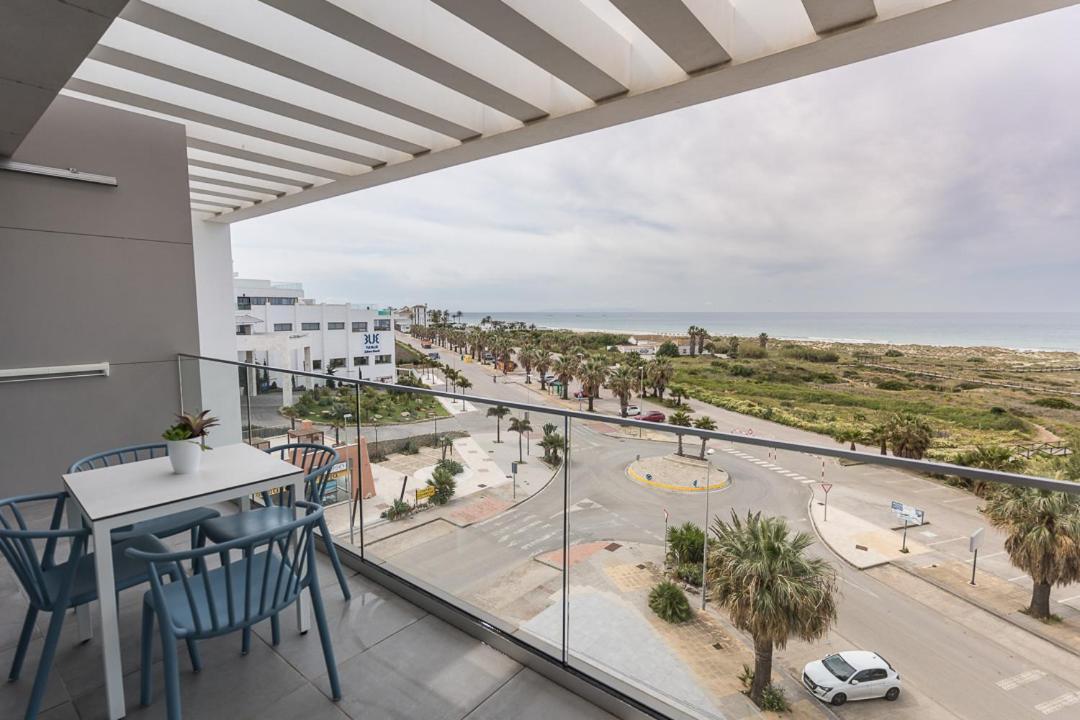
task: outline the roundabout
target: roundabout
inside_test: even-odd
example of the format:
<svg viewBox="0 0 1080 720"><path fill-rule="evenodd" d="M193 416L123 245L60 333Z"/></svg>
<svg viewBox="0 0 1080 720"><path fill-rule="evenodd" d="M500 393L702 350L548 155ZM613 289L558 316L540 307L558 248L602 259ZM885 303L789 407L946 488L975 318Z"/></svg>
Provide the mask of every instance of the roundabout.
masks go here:
<svg viewBox="0 0 1080 720"><path fill-rule="evenodd" d="M692 493L716 492L726 489L731 485L731 478L727 471L712 464L711 460L701 460L697 458L675 454L667 454L645 458L640 458L628 464L625 471L627 477L639 484L671 492Z"/></svg>

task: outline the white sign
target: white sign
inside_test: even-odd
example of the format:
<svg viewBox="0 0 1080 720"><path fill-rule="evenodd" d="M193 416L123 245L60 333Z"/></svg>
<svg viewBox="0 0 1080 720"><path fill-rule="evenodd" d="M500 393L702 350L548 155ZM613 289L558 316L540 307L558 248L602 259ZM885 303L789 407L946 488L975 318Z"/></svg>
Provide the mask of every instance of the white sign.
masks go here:
<svg viewBox="0 0 1080 720"><path fill-rule="evenodd" d="M982 547L984 539L984 528L977 528L969 537L969 552L974 552Z"/></svg>
<svg viewBox="0 0 1080 720"><path fill-rule="evenodd" d="M899 519L907 522L921 525L924 521L924 511L897 501L891 501L891 508L894 513Z"/></svg>
<svg viewBox="0 0 1080 720"><path fill-rule="evenodd" d="M381 346L379 333L363 333L363 344L365 353L376 353L380 352Z"/></svg>

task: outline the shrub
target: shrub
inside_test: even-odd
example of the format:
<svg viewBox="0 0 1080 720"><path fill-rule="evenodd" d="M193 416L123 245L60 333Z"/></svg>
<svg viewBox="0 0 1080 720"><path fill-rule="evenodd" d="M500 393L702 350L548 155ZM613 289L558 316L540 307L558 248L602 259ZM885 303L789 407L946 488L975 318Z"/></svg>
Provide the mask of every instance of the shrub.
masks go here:
<svg viewBox="0 0 1080 720"><path fill-rule="evenodd" d="M782 351L784 356L794 359L811 362L826 363L834 363L839 361L839 355L834 351L802 346L786 346Z"/></svg>
<svg viewBox="0 0 1080 720"><path fill-rule="evenodd" d="M371 452L369 455L370 462L375 463L379 463L384 462L388 459L386 453L380 450L380 451Z"/></svg>
<svg viewBox="0 0 1080 720"><path fill-rule="evenodd" d="M756 359L760 359L768 357L768 353L766 349L758 345L741 344L737 351L737 357L741 358Z"/></svg>
<svg viewBox="0 0 1080 720"><path fill-rule="evenodd" d="M673 342L669 340L662 343L656 351L656 355L659 357L676 357L680 354L677 345Z"/></svg>
<svg viewBox="0 0 1080 720"><path fill-rule="evenodd" d="M682 590L676 585L669 581L662 581L651 590L649 596L649 607L660 617L669 623L680 623L690 619L692 612L688 601Z"/></svg>
<svg viewBox="0 0 1080 720"><path fill-rule="evenodd" d="M412 440L410 440L398 451L402 454L409 455L414 455L418 453L419 449L417 443Z"/></svg>
<svg viewBox="0 0 1080 720"><path fill-rule="evenodd" d="M898 380L884 380L876 383L876 388L889 391L902 391L911 388L908 384Z"/></svg>
<svg viewBox="0 0 1080 720"><path fill-rule="evenodd" d="M689 521L681 525L669 527L667 533L667 539L669 547L669 554L674 562L678 565L689 563L699 563L703 562L705 537L703 529Z"/></svg>
<svg viewBox="0 0 1080 720"><path fill-rule="evenodd" d="M966 362L980 364L986 363L987 362L985 358L978 356L974 356L966 359Z"/></svg>
<svg viewBox="0 0 1080 720"><path fill-rule="evenodd" d="M901 357L904 355L901 351L894 349L888 349L884 354L885 357Z"/></svg>
<svg viewBox="0 0 1080 720"><path fill-rule="evenodd" d="M441 468L445 468L452 475L456 475L461 474L464 470L463 465L458 461L451 459L442 459L436 465L436 469Z"/></svg>
<svg viewBox="0 0 1080 720"><path fill-rule="evenodd" d="M771 683L766 685L763 692L761 708L762 710L774 712L786 712L790 710L790 706L782 688ZM737 677L748 691L753 683L754 675L754 669L744 663L741 671Z"/></svg>
<svg viewBox="0 0 1080 720"><path fill-rule="evenodd" d="M1043 408L1069 410L1080 409L1077 405L1063 398L1051 397L1049 398L1041 398L1036 400L1032 403Z"/></svg>
<svg viewBox="0 0 1080 720"><path fill-rule="evenodd" d="M451 499L456 490L456 482L452 474L444 467L437 467L426 484L436 490L431 498L431 503L435 505L444 505Z"/></svg>
<svg viewBox="0 0 1080 720"><path fill-rule="evenodd" d="M412 507L406 502L399 499L395 499L391 507L382 513L381 516L392 521L408 516L412 512Z"/></svg>
<svg viewBox="0 0 1080 720"><path fill-rule="evenodd" d="M676 578L683 582L699 587L702 579L702 563L683 563L676 568L674 573Z"/></svg>
<svg viewBox="0 0 1080 720"><path fill-rule="evenodd" d="M753 368L747 365L733 364L728 369L729 373L734 376L741 377L751 377L755 372Z"/></svg>

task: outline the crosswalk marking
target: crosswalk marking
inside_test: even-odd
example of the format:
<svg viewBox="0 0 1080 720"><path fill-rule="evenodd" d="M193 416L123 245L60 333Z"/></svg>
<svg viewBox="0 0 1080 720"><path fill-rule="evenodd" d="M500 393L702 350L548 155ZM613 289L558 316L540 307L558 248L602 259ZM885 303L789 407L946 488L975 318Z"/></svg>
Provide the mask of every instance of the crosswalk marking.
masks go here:
<svg viewBox="0 0 1080 720"><path fill-rule="evenodd" d="M1030 670L1020 673L1014 676L1008 677L994 683L1002 690L1009 691L1026 684L1037 681L1047 674L1041 670Z"/></svg>
<svg viewBox="0 0 1080 720"><path fill-rule="evenodd" d="M1064 708L1070 706L1080 703L1080 692L1075 691L1066 693L1051 700L1035 705L1035 708L1045 715L1048 715Z"/></svg>

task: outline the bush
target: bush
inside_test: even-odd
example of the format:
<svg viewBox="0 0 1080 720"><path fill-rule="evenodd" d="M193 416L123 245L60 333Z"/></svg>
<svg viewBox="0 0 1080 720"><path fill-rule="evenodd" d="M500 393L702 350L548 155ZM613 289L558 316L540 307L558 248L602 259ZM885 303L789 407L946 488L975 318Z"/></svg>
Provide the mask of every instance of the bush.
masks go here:
<svg viewBox="0 0 1080 720"><path fill-rule="evenodd" d="M876 388L889 391L902 391L911 388L908 384L898 380L884 380L876 383Z"/></svg>
<svg viewBox="0 0 1080 720"><path fill-rule="evenodd" d="M657 357L677 357L679 354L678 346L672 341L666 341L660 345L656 352Z"/></svg>
<svg viewBox="0 0 1080 720"><path fill-rule="evenodd" d="M412 508L408 503L395 498L391 507L382 513L381 516L392 521L408 516L411 512Z"/></svg>
<svg viewBox="0 0 1080 720"><path fill-rule="evenodd" d="M375 463L379 463L387 461L387 456L385 452L380 451L376 451L369 454L369 458L370 462Z"/></svg>
<svg viewBox="0 0 1080 720"><path fill-rule="evenodd" d="M985 358L978 356L974 356L966 359L966 362L980 364L986 363L987 362Z"/></svg>
<svg viewBox="0 0 1080 720"><path fill-rule="evenodd" d="M419 452L419 448L416 442L409 440L405 445L405 446L401 448L399 452L406 455L414 455Z"/></svg>
<svg viewBox="0 0 1080 720"><path fill-rule="evenodd" d="M681 565L687 563L702 563L704 556L704 547L705 537L703 529L689 521L681 525L669 527L667 533L667 539L669 547L669 555L676 565Z"/></svg>
<svg viewBox="0 0 1080 720"><path fill-rule="evenodd" d="M786 712L790 710L790 706L782 688L771 683L766 685L763 691L761 709L766 711L779 712ZM737 677L747 691L752 686L755 674L754 669L744 663L741 671Z"/></svg>
<svg viewBox="0 0 1080 720"><path fill-rule="evenodd" d="M702 577L702 563L683 563L676 568L674 573L676 578L681 581L700 588Z"/></svg>
<svg viewBox="0 0 1080 720"><path fill-rule="evenodd" d="M839 355L834 351L802 346L786 346L782 352L784 356L794 359L811 362L826 363L835 363L839 361Z"/></svg>
<svg viewBox="0 0 1080 720"><path fill-rule="evenodd" d="M458 461L451 459L442 459L436 465L436 469L443 468L450 472L451 475L456 475L461 474L464 470L463 465Z"/></svg>
<svg viewBox="0 0 1080 720"><path fill-rule="evenodd" d="M667 622L680 623L690 619L692 614L688 600L682 590L676 585L669 581L664 581L654 586L649 595L649 606L656 614Z"/></svg>
<svg viewBox="0 0 1080 720"><path fill-rule="evenodd" d="M751 377L755 372L753 368L747 365L733 364L728 369L730 374L737 377Z"/></svg>
<svg viewBox="0 0 1080 720"><path fill-rule="evenodd" d="M1033 404L1042 407L1052 409L1073 410L1080 409L1077 405L1063 398L1052 397L1050 398L1042 398L1035 400Z"/></svg>
<svg viewBox="0 0 1080 720"><path fill-rule="evenodd" d="M766 349L758 345L743 344L738 347L737 354L737 358L760 359L768 357L768 353Z"/></svg>
<svg viewBox="0 0 1080 720"><path fill-rule="evenodd" d="M890 357L892 358L897 357L901 357L904 355L901 351L894 349L888 349L884 354L885 357Z"/></svg>
<svg viewBox="0 0 1080 720"><path fill-rule="evenodd" d="M426 482L427 486L435 488L435 491L430 502L435 505L443 505L447 503L455 493L456 489L456 483L452 473L444 467L437 467L434 471L431 478Z"/></svg>

